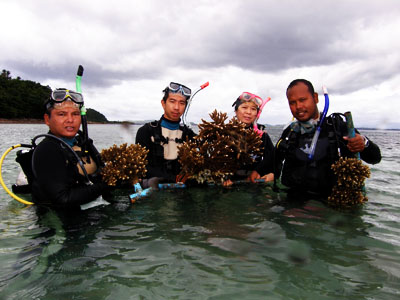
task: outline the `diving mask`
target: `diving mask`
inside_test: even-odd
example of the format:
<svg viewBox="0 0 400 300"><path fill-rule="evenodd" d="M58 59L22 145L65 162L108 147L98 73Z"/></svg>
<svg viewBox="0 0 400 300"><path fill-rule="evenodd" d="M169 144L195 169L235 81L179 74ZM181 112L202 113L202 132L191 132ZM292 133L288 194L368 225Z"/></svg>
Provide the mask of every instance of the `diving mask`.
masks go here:
<svg viewBox="0 0 400 300"><path fill-rule="evenodd" d="M167 88L173 93L180 93L185 96L189 98L191 95L191 89L181 84L173 82L170 82L169 86Z"/></svg>
<svg viewBox="0 0 400 300"><path fill-rule="evenodd" d="M58 109L62 108L66 106L73 106L78 108L79 109L83 106L84 102L82 94L74 91L61 88L60 89L56 89L52 92L50 97L48 101L47 101L45 105L47 110L52 107Z"/></svg>
<svg viewBox="0 0 400 300"><path fill-rule="evenodd" d="M251 101L255 103L258 107L260 107L263 101L260 97L254 94L248 92L244 92L237 98L243 102L247 102Z"/></svg>
<svg viewBox="0 0 400 300"><path fill-rule="evenodd" d="M262 105L263 101L260 97L254 94L247 92L243 92L235 101L232 105L232 107L235 107L235 112L241 104L247 102L252 102L257 106L257 110L259 110L261 105Z"/></svg>
<svg viewBox="0 0 400 300"><path fill-rule="evenodd" d="M57 89L53 91L51 95L51 100L52 100L57 103L60 103L65 101L69 99L68 98L75 103L81 105L84 103L83 96L82 94L71 90L63 89Z"/></svg>

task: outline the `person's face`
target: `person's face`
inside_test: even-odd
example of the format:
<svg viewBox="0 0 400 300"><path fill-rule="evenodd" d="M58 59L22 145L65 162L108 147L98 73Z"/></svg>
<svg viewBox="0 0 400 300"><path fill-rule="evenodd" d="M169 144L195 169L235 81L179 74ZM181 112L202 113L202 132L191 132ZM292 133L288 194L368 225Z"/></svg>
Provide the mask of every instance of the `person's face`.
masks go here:
<svg viewBox="0 0 400 300"><path fill-rule="evenodd" d="M73 105L68 105L69 101L61 103L64 104L60 106L51 110L50 115L46 114L44 116L45 123L49 126L50 131L57 137L74 138L77 133L80 127L81 123L81 119L80 112L79 108Z"/></svg>
<svg viewBox="0 0 400 300"><path fill-rule="evenodd" d="M303 122L307 121L311 119L317 119L319 114L317 105L318 101L318 94L316 93L312 95L305 84L301 82L291 88L287 92L287 96L290 109L293 116L299 121Z"/></svg>
<svg viewBox="0 0 400 300"><path fill-rule="evenodd" d="M161 99L161 103L164 110L164 117L169 120L172 121L179 121L180 117L181 117L185 110L186 104L186 97L180 94L177 94L169 93L169 95L165 102Z"/></svg>
<svg viewBox="0 0 400 300"><path fill-rule="evenodd" d="M254 122L257 115L257 106L255 103L251 102L245 102L240 105L236 111L236 115L239 120L247 125L251 125Z"/></svg>

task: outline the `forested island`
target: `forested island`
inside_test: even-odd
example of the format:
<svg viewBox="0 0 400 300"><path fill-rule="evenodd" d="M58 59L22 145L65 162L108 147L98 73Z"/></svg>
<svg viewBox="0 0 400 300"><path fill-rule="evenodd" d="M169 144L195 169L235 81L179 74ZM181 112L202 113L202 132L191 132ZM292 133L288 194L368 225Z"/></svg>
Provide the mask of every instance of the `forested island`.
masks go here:
<svg viewBox="0 0 400 300"><path fill-rule="evenodd" d="M12 79L10 71L3 69L0 78L0 119L16 122L19 120L22 122L31 122L43 120L44 108L44 101L50 97L51 88L29 80L24 80L19 77ZM99 112L91 108L87 108L87 118L88 122L103 123L108 123L107 118Z"/></svg>

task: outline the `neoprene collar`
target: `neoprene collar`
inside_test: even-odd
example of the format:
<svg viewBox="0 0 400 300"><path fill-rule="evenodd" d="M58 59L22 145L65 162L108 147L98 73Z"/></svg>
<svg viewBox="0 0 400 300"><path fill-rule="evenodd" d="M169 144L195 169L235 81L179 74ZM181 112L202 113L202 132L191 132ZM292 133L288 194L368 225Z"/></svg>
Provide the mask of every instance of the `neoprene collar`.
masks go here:
<svg viewBox="0 0 400 300"><path fill-rule="evenodd" d="M171 121L165 118L164 115L163 115L161 119L161 127L163 127L172 130L177 130L179 129L180 119L177 121Z"/></svg>

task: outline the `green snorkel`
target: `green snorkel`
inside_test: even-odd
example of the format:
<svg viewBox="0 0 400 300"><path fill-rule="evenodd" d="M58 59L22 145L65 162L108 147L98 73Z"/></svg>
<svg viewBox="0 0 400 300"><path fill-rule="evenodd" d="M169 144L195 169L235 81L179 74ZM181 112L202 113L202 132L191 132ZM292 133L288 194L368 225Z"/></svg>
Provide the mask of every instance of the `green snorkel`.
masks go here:
<svg viewBox="0 0 400 300"><path fill-rule="evenodd" d="M81 93L82 92L81 85L81 81L84 69L82 65L79 65L76 78L76 88L77 92Z"/></svg>
<svg viewBox="0 0 400 300"><path fill-rule="evenodd" d="M88 141L88 129L87 124L86 109L83 102L83 104L80 110L81 116L82 129L83 133L82 152L86 154L86 144ZM76 77L76 91L80 93L82 93L81 84L82 77L84 69L82 65L79 65ZM90 159L89 157L88 155L88 159Z"/></svg>

